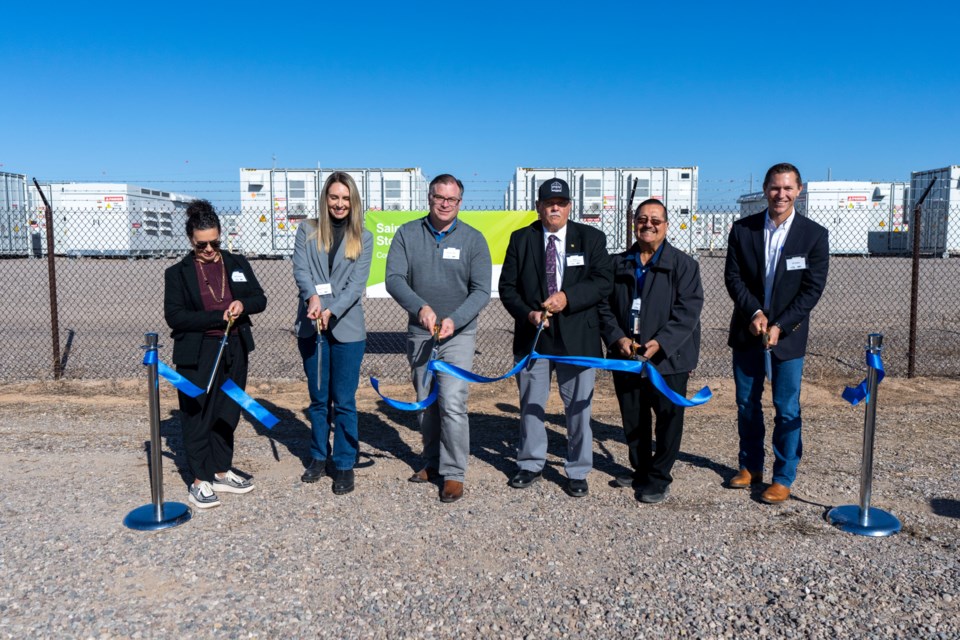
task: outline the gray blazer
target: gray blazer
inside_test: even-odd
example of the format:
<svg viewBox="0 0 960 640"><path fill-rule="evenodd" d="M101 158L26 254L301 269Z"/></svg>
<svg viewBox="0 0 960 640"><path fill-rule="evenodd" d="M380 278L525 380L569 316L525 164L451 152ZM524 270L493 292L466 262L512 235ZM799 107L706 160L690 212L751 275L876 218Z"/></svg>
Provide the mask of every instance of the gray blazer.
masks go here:
<svg viewBox="0 0 960 640"><path fill-rule="evenodd" d="M341 243L334 257L332 272L328 274L328 254L318 247L316 239L317 220L305 220L297 229L293 258L293 271L299 292L298 310L294 327L295 335L305 338L316 335L315 323L306 316L307 302L311 296L317 295L317 285L331 284L332 294L320 296L323 309L330 309L332 315L329 328L334 338L341 342L356 342L366 339L364 316L361 300L368 278L372 260L373 236L367 229L362 232L362 253L355 262L344 257L346 239Z"/></svg>

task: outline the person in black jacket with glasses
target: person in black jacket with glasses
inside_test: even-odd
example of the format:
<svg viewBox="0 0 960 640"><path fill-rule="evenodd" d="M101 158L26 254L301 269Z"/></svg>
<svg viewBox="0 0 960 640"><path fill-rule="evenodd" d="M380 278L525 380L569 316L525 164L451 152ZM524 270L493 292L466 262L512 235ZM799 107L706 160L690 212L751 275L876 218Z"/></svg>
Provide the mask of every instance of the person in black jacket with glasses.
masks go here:
<svg viewBox="0 0 960 640"><path fill-rule="evenodd" d="M247 260L221 249L221 225L213 206L207 200L194 200L187 208L186 234L193 249L185 258L165 271L164 315L174 341L172 360L178 372L197 386L205 389L213 371L222 338L230 320L232 324L227 346L220 361L209 393L193 398L178 392L184 446L189 467L194 479L189 488L189 501L199 508L212 508L220 505L216 492L246 493L254 489L252 482L233 472L234 434L240 415L241 407L219 390L228 377L242 388L246 383L249 352L254 349L250 317L266 308L266 298Z"/></svg>
<svg viewBox="0 0 960 640"><path fill-rule="evenodd" d="M667 385L680 395L686 395L689 375L698 363L700 344L700 319L704 298L698 263L665 240L669 226L667 210L659 199L649 199L639 205L634 223L635 243L626 251L614 257L614 291L600 307L601 333L610 358L643 357L657 367ZM684 408L674 404L655 389L647 377L631 373L614 372L613 376L633 474L616 478L616 484L623 487L636 486L639 500L646 503L659 503L667 497L672 479L671 471L679 453L683 428ZM656 452L652 451L654 429L656 436Z"/></svg>

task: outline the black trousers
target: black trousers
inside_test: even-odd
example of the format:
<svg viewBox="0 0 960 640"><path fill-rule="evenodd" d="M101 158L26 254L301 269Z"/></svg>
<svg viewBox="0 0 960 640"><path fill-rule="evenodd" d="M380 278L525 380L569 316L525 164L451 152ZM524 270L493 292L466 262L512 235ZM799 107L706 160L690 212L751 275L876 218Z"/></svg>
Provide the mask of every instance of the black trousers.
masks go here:
<svg viewBox="0 0 960 640"><path fill-rule="evenodd" d="M655 490L665 489L673 480L671 471L680 451L683 425L684 407L675 405L656 390L647 378L633 374L614 372L613 377L629 453L630 463L637 481ZM661 376L674 392L686 396L689 372ZM655 421L656 451L652 452L654 417Z"/></svg>
<svg viewBox="0 0 960 640"><path fill-rule="evenodd" d="M214 474L225 472L232 467L234 447L234 435L241 412L240 406L219 389L228 377L243 389L246 384L248 365L247 354L238 336L231 336L222 358L215 381L208 398L207 393L194 399L178 392L184 448L189 468L196 479L213 482ZM177 366L177 372L201 388L205 389L219 349L220 338L206 336L202 340L198 365L194 367Z"/></svg>

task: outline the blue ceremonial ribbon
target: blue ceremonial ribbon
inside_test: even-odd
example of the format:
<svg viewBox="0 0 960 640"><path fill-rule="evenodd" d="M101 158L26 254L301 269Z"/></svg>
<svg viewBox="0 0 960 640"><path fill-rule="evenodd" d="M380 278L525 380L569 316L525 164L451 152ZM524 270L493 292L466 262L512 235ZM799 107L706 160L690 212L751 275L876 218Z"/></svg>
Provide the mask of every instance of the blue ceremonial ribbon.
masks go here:
<svg viewBox="0 0 960 640"><path fill-rule="evenodd" d="M689 407L702 405L712 398L712 391L706 385L692 397L688 399L669 388L656 367L647 361L607 359L581 356L561 356L543 355L533 351L514 365L512 369L503 375L491 378L479 375L442 361L432 360L426 365L429 371L443 373L469 382L486 383L498 381L515 375L527 365L529 361L540 359L576 366L631 373L639 375L645 368L651 384L662 394L675 405ZM405 403L390 399L380 393L376 379L371 377L371 383L377 393L388 405L401 410L416 411L430 405L436 399L438 382L434 374L433 386L430 396L418 403Z"/></svg>
<svg viewBox="0 0 960 640"><path fill-rule="evenodd" d="M147 350L144 357L143 364L148 365L156 364L158 368L158 374L170 382L173 386L186 395L194 399L205 392L205 391L185 378L180 374L159 360L156 350Z"/></svg>
<svg viewBox="0 0 960 640"><path fill-rule="evenodd" d="M252 415L268 429L272 429L280 420L246 393L229 378L220 388L224 393ZM196 398L204 393L203 389L195 385L173 369L158 360L157 350L147 350L142 364L147 365L157 364L159 374L170 382L173 386L186 395L192 398Z"/></svg>
<svg viewBox="0 0 960 640"><path fill-rule="evenodd" d="M398 401L385 396L380 392L377 378L370 377L371 385L385 403L396 409L404 411L418 411L423 409L430 405L436 400L438 393L438 382L435 374L431 369L432 381L431 391L428 396L422 401L414 403ZM437 361L430 361L431 364Z"/></svg>
<svg viewBox="0 0 960 640"><path fill-rule="evenodd" d="M855 387L846 387L842 393L842 398L854 406L865 400L869 402L869 395L867 387L867 380L866 378ZM877 381L878 385L884 378L885 374L882 361L879 353L873 353L866 351L866 363L867 367L877 370Z"/></svg>
<svg viewBox="0 0 960 640"><path fill-rule="evenodd" d="M245 410L256 418L262 425L268 429L272 429L280 420L250 396L233 381L228 378L221 387L221 390Z"/></svg>

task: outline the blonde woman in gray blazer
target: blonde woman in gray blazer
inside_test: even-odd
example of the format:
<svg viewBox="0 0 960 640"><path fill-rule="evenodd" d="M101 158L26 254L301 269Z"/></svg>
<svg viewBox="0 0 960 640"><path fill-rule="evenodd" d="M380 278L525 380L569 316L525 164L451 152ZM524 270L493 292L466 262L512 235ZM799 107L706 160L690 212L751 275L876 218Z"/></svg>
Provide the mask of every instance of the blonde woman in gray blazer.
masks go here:
<svg viewBox="0 0 960 640"><path fill-rule="evenodd" d="M333 463L333 493L338 494L350 493L354 488L354 467L358 453L358 423L355 398L366 337L362 299L371 266L373 243L372 234L363 228L363 206L355 181L347 173L335 172L327 178L320 196L320 212L317 220L304 221L297 230L292 268L300 295L295 330L307 380L310 399L308 410L312 430L311 461L301 478L303 482L314 483L326 474L328 459ZM332 456L330 445L331 422L333 426ZM320 351L319 376L318 371L318 347ZM333 416L327 416L332 407Z"/></svg>

